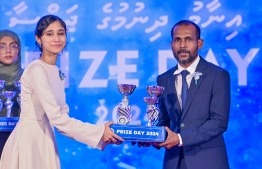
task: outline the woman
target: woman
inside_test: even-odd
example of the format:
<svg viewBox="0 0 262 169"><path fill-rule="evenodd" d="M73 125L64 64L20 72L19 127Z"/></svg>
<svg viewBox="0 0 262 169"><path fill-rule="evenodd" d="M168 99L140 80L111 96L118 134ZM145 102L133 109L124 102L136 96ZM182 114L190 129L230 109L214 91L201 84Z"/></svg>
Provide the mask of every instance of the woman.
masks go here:
<svg viewBox="0 0 262 169"><path fill-rule="evenodd" d="M13 98L14 104L12 108L12 112L11 116L17 117L19 116L20 108L18 103L17 102L17 96L19 95L19 91L17 87L16 87L14 83L15 81L19 81L21 76L23 72L23 70L21 67L21 55L20 44L20 40L17 34L9 30L1 30L0 33L0 80L4 80L5 81L5 85L1 92L4 91L16 91L17 93L16 97ZM6 110L5 105L2 110L1 112L0 110L0 117L6 117ZM5 101L7 99L2 96L1 99Z"/></svg>
<svg viewBox="0 0 262 169"><path fill-rule="evenodd" d="M62 133L72 138L95 148L103 149L105 143L114 143L119 144L123 139L112 132L109 126L114 122L109 122L104 125L95 125L88 123L84 123L68 116L69 108L65 101L64 82L65 82L63 73L61 73L56 65L58 54L66 47L66 26L63 20L56 16L52 15L43 16L38 22L35 31L36 43L42 53L40 59L34 61L27 66L21 78L21 98L22 96L20 120L10 136L4 148L0 165L0 169L60 169L60 162L53 129L53 125Z"/></svg>
<svg viewBox="0 0 262 169"><path fill-rule="evenodd" d="M2 94L3 91L16 91L16 96L12 99L14 103L13 102L12 110L10 115L14 117L18 117L20 113L20 107L17 101L17 97L18 97L20 92L18 88L16 87L14 83L15 81L19 81L21 76L23 72L23 70L21 67L21 55L20 40L17 34L9 30L1 30L0 33L0 80L4 80L5 84L4 89L0 90L1 94L0 94L3 104L6 100L6 99ZM2 150L5 143L7 139L11 133L11 131L1 131L0 134L0 153L2 153ZM1 111L1 108L0 111L0 118L2 117L6 117L7 115L7 111L5 106L3 106Z"/></svg>

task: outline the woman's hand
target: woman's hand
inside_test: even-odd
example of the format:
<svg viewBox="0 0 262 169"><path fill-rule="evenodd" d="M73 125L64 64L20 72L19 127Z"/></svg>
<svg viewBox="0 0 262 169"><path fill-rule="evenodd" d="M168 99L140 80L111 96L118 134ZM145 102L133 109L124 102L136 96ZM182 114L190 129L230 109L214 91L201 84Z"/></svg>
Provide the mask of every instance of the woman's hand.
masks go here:
<svg viewBox="0 0 262 169"><path fill-rule="evenodd" d="M108 144L117 144L117 145L121 144L124 140L113 132L110 128L110 125L114 123L115 122L108 122L106 123L105 124L105 128L102 138L103 141Z"/></svg>

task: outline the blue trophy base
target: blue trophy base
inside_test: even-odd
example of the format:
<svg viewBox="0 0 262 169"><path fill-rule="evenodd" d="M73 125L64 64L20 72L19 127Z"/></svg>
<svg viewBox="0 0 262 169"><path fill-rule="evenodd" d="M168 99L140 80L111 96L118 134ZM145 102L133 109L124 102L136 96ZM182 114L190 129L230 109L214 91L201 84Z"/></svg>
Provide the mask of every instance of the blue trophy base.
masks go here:
<svg viewBox="0 0 262 169"><path fill-rule="evenodd" d="M164 127L152 126L145 126L127 125L122 125L114 124L110 126L113 132L124 139L126 141L148 142L164 142L166 138L166 131Z"/></svg>
<svg viewBox="0 0 262 169"><path fill-rule="evenodd" d="M19 121L19 117L0 117L0 131L12 131L15 127L18 121Z"/></svg>

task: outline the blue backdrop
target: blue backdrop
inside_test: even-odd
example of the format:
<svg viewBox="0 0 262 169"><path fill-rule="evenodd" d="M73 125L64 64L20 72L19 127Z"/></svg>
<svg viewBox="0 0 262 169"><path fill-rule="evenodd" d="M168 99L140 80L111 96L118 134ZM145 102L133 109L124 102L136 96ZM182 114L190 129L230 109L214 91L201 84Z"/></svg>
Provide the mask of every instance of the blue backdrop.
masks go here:
<svg viewBox="0 0 262 169"><path fill-rule="evenodd" d="M200 25L204 42L204 46L200 53L206 59L228 70L231 76L232 102L229 127L225 135L231 169L248 168L260 168L262 164L262 157L260 153L262 149L261 133L262 129L262 111L261 104L262 100L261 65L262 59L260 50L262 36L261 32L262 24L261 20L262 2L255 0L246 1L206 0L199 1L187 0L168 0L162 1L142 0L138 1L116 0L112 1L102 0L97 1L87 0L26 0L22 1L16 0L0 0L0 29L9 29L18 33L22 40L22 53L23 67L39 56L34 45L34 30L36 23L42 15L51 14L57 15L64 19L69 29L67 48L59 59L59 65L67 77L67 101L70 107L70 116L93 123L103 123L107 121L116 121L116 108L122 98L117 88L117 83L128 83L137 85L135 91L129 98L133 113L133 124L146 124L146 105L143 101L143 97L148 96L145 87L149 85L156 85L156 76L170 68L176 64L170 48L170 30L177 21L183 19L189 19ZM122 168L136 169L145 168L158 169L162 167L163 151L152 148L139 148L127 142L119 146L110 145L102 152L77 142L57 133L57 140L63 169L109 168L124 169Z"/></svg>

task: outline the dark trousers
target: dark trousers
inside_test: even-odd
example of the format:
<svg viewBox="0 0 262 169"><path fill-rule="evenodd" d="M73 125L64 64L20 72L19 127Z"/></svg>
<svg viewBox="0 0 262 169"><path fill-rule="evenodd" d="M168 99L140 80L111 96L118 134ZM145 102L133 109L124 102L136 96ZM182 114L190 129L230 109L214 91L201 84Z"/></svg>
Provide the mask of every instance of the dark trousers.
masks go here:
<svg viewBox="0 0 262 169"><path fill-rule="evenodd" d="M187 169L187 168L184 157L183 147L180 147L180 152L178 164L177 169Z"/></svg>
<svg viewBox="0 0 262 169"><path fill-rule="evenodd" d="M0 131L0 160L1 158L2 152L5 144L8 138L11 133L12 132Z"/></svg>

